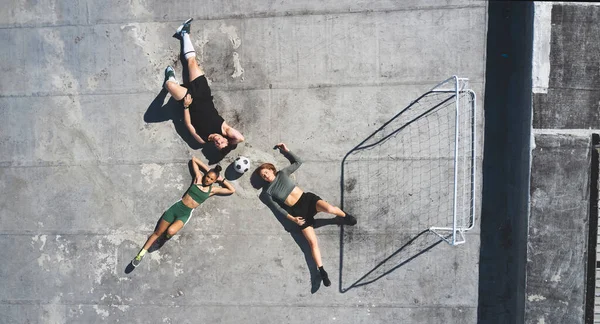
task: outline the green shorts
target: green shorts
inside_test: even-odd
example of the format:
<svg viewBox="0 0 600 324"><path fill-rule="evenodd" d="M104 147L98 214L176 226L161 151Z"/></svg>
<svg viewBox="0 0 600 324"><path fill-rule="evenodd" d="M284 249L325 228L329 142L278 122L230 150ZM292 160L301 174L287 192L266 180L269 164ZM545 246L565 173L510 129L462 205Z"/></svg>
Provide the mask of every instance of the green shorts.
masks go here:
<svg viewBox="0 0 600 324"><path fill-rule="evenodd" d="M173 223L177 220L181 220L185 225L188 221L191 216L193 209L185 206L181 200L180 200L174 204L163 214L162 218L169 223Z"/></svg>

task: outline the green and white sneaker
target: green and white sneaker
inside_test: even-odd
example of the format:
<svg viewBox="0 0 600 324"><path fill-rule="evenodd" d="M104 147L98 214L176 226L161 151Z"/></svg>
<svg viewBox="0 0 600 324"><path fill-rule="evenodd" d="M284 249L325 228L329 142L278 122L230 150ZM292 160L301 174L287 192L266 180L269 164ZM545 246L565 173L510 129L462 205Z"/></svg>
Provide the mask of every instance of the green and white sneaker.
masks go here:
<svg viewBox="0 0 600 324"><path fill-rule="evenodd" d="M163 84L163 85L166 90L166 82L169 81L174 82L177 84L179 84L178 80L176 79L175 74L173 67L169 66L165 69L165 76Z"/></svg>
<svg viewBox="0 0 600 324"><path fill-rule="evenodd" d="M175 34L174 33L173 37L178 38L182 38L184 33L190 33L190 24L193 20L193 18L189 18L191 19L186 20L183 24L178 27Z"/></svg>
<svg viewBox="0 0 600 324"><path fill-rule="evenodd" d="M131 262L131 264L135 267L137 267L141 262L143 258L143 256L141 256L138 254Z"/></svg>

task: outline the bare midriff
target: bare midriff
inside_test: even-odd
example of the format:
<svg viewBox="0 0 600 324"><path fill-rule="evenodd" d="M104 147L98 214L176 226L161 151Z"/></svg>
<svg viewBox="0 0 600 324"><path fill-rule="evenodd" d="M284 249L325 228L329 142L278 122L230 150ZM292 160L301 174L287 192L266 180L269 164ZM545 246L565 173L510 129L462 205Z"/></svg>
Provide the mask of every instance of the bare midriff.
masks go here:
<svg viewBox="0 0 600 324"><path fill-rule="evenodd" d="M300 198L302 196L303 192L297 185L288 196L285 201L285 204L290 207L295 205Z"/></svg>
<svg viewBox="0 0 600 324"><path fill-rule="evenodd" d="M199 206L199 202L198 204L189 194L185 194L185 195L182 199L183 204L187 207L193 209L194 209Z"/></svg>

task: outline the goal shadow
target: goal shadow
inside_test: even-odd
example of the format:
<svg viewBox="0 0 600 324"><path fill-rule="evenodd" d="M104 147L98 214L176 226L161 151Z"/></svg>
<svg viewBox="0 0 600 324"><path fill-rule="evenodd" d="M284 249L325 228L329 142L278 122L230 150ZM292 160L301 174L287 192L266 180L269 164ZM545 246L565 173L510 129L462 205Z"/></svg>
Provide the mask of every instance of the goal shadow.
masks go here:
<svg viewBox="0 0 600 324"><path fill-rule="evenodd" d="M340 233L339 292L344 293L351 289L374 283L429 251L444 240L430 231L431 227L452 222L453 212L454 168L455 92L431 90L412 102L348 152L342 160L340 185L341 197L341 207L357 217L359 222L355 227L342 227ZM374 242L369 242L369 236L385 237L386 245L383 249ZM351 260L352 267L344 271L345 258ZM357 279L346 279L349 284L344 285L344 277Z"/></svg>
<svg viewBox="0 0 600 324"><path fill-rule="evenodd" d="M343 282L342 273L342 266L340 266L340 274L339 278L340 292L344 293L351 289L367 285L375 282L379 280L423 254L432 249L444 240L429 232L429 230L423 230L415 236L407 240L403 245L357 279L346 287L341 286ZM343 262L343 253L341 253L340 258ZM340 243L343 248L343 239L341 239ZM341 230L343 238L344 228Z"/></svg>

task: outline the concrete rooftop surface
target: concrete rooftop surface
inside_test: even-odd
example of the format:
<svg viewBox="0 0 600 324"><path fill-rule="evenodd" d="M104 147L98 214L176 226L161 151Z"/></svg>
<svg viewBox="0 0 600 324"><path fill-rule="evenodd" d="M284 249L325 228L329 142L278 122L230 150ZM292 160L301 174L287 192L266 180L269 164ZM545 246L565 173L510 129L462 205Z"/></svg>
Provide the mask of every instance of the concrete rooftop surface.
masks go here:
<svg viewBox="0 0 600 324"><path fill-rule="evenodd" d="M482 133L487 19L487 2L478 0L336 1L297 1L85 0L7 0L0 11L0 260L0 323L473 323L477 321L480 232L478 226L468 233L465 244L452 247L425 229L449 216L436 214L441 204L434 199L406 207L414 191L449 185L433 176L431 164L447 159L451 152L442 150L432 157L431 144L443 139L450 123L443 118L433 119L422 128L440 129L439 137L424 141L416 135L393 137L385 150L373 150L347 168L342 182L342 161L346 153L426 91L454 74L466 78L477 95L478 130ZM190 36L213 93L215 106L227 122L244 134L246 141L219 162L225 168L239 155L248 156L254 168L264 161L284 168L289 162L271 147L282 140L305 161L294 177L299 187L337 205L345 205L359 219L355 227L342 227L325 220L331 217L319 213L324 225L316 228L324 264L333 283L330 287L317 286L307 241L260 202L249 172L231 181L238 192L228 197L212 197L198 208L185 228L131 272L126 270L165 210L181 197L192 181L188 162L194 155L206 162L212 157L193 140L182 122L183 107L162 89L165 67L172 64L181 82L180 42L172 36L176 28L188 17L194 17ZM482 138L477 143L477 165L481 164ZM342 189L355 192L342 198Z"/></svg>

